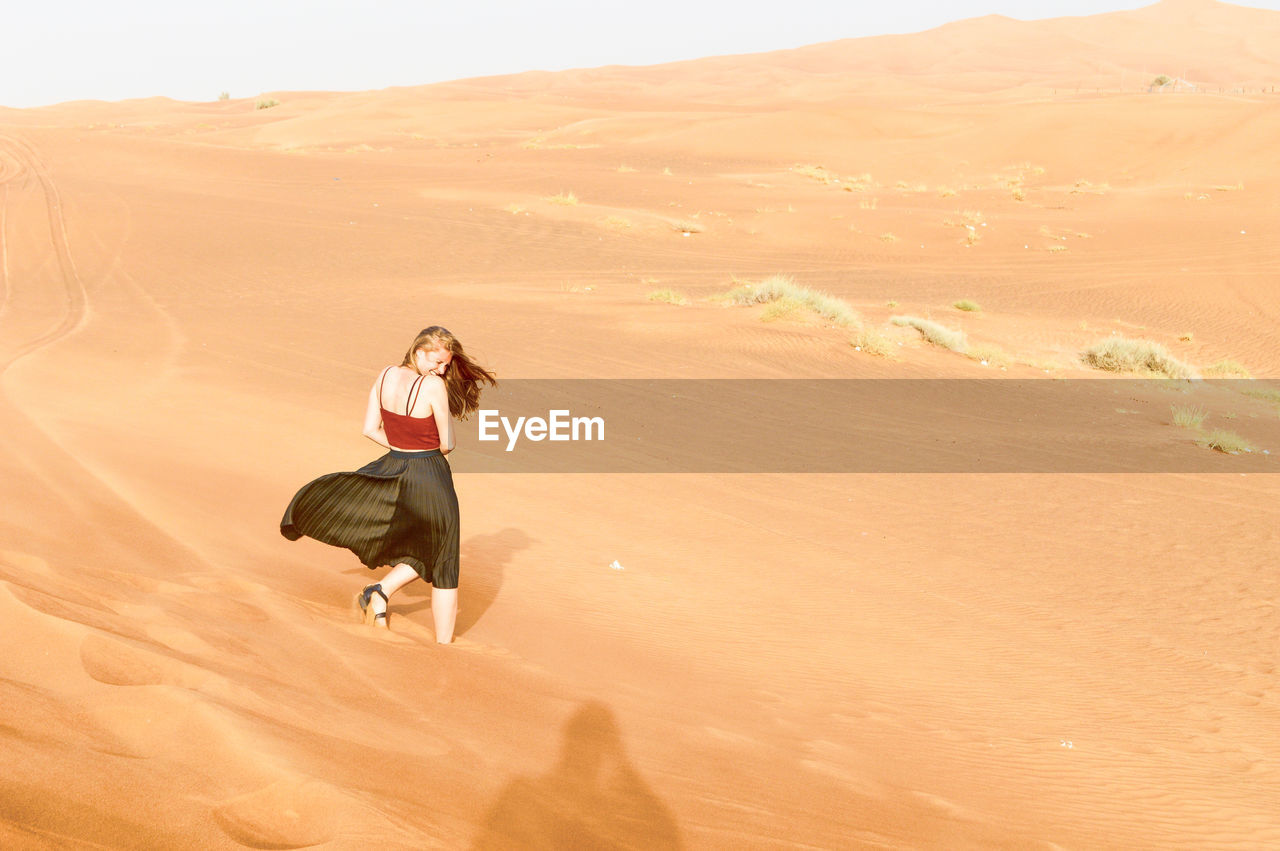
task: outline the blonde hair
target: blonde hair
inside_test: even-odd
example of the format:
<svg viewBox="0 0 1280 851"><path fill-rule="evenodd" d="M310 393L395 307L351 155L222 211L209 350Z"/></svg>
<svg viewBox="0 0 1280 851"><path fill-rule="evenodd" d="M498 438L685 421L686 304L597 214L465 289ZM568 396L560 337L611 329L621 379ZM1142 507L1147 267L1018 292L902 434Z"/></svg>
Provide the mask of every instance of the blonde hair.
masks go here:
<svg viewBox="0 0 1280 851"><path fill-rule="evenodd" d="M430 352L442 347L451 353L452 359L443 376L448 394L450 414L464 421L478 409L481 382L496 386L497 380L493 373L483 368L467 355L462 345L453 334L441 326L431 326L420 331L407 351L401 365L422 374L415 361L414 354L419 351Z"/></svg>

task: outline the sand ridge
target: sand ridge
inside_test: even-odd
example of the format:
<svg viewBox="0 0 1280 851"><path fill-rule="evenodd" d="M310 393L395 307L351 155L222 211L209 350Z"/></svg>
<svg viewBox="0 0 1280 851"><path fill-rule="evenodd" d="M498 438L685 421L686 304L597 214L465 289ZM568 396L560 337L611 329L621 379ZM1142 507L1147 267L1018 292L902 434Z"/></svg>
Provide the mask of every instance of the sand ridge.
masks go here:
<svg viewBox="0 0 1280 851"><path fill-rule="evenodd" d="M277 535L278 516L303 481L375 457L358 428L370 382L423 324L443 323L502 378L1101 378L1079 360L1085 347L1116 335L1153 341L1203 374L1230 360L1265 382L1278 374L1274 158L1280 14L1217 3L1168 1L1137 11L1030 23L987 17L923 33L660 66L530 74L364 93L280 92L267 110L243 99L203 104L157 99L0 111L0 495L1 733L12 757L0 771L0 842L7 847L721 847L1264 847L1280 842L1277 675L1276 484L1260 471L1280 450L1276 398L1203 384L1176 388L1118 381L1115 408L1079 441L1117 440L1141 463L1189 452L1213 472L1047 475L477 475L457 457L464 549L458 644L437 648L424 587L395 598L389 635L366 630L349 615L350 594L371 575L346 553ZM846 301L857 317L842 326L806 310L727 305L727 292L778 275ZM1194 407L1255 445L1249 459L1212 452L1172 421L1175 407ZM903 315L966 333L969 355L929 345ZM746 424L743 452L787 452L787 433ZM1197 82L1199 92L1146 92L1158 72ZM899 426L900 448L925 437ZM876 338L888 358L853 343Z"/></svg>

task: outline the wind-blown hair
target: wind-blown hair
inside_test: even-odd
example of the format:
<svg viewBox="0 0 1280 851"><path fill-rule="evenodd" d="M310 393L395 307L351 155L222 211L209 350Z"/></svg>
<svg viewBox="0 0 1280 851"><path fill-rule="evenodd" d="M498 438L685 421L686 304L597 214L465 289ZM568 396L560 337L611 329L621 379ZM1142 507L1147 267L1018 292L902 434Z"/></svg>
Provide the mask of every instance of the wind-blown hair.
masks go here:
<svg viewBox="0 0 1280 851"><path fill-rule="evenodd" d="M482 382L496 386L497 380L494 374L480 366L467 355L462 345L453 334L441 326L431 326L420 331L407 351L401 366L410 368L421 374L413 356L419 350L430 352L442 347L452 354L452 359L443 376L448 394L450 414L464 421L478 408Z"/></svg>

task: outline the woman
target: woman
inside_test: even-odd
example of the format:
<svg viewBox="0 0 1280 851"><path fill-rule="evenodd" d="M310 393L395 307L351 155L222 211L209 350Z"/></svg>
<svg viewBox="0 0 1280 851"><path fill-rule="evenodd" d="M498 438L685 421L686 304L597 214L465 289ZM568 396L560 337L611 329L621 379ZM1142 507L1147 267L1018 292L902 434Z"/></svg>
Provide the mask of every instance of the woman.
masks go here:
<svg viewBox="0 0 1280 851"><path fill-rule="evenodd" d="M356 603L366 623L387 628L389 597L418 576L432 583L432 610L437 643L451 643L456 619L459 566L459 526L458 505L449 465L443 456L454 449L453 416L465 419L477 410L481 383L496 384L495 376L471 360L455 337L444 327L432 326L418 333L400 365L383 369L370 390L363 434L391 451L356 471L328 474L306 485L294 496L281 521L281 534L293 541L304 535L326 543L351 549L369 569L394 565L383 579L356 594Z"/></svg>

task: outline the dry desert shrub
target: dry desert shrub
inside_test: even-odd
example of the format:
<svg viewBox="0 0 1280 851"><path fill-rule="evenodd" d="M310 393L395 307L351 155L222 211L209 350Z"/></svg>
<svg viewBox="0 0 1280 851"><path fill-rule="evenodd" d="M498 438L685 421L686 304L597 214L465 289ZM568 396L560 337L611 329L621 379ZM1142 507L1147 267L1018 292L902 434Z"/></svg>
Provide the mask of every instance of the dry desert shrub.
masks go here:
<svg viewBox="0 0 1280 851"><path fill-rule="evenodd" d="M1248 396L1272 403L1280 404L1280 390L1264 387L1249 387L1240 391Z"/></svg>
<svg viewBox="0 0 1280 851"><path fill-rule="evenodd" d="M1200 407L1185 405L1172 405L1171 409L1173 424L1185 428L1200 429L1208 415L1206 410Z"/></svg>
<svg viewBox="0 0 1280 851"><path fill-rule="evenodd" d="M684 234L694 234L703 232L704 228L700 223L689 220L680 220L682 221L673 222L672 226L675 230Z"/></svg>
<svg viewBox="0 0 1280 851"><path fill-rule="evenodd" d="M828 294L797 285L790 277L776 275L765 279L758 284L746 283L730 291L724 298L730 303L740 305L769 304L786 300L786 305L771 312L769 318L778 318L795 309L804 308L837 325L846 326L858 322L857 312L845 302Z"/></svg>
<svg viewBox="0 0 1280 851"><path fill-rule="evenodd" d="M880 235L881 241L888 243L892 243L897 241L897 237L891 232L887 232Z"/></svg>
<svg viewBox="0 0 1280 851"><path fill-rule="evenodd" d="M685 305L689 302L684 296L669 288L649 292L647 297L649 301L674 305Z"/></svg>
<svg viewBox="0 0 1280 851"><path fill-rule="evenodd" d="M1114 336L1092 345L1081 354L1082 361L1093 368L1112 372L1143 373L1159 375L1174 379L1190 379L1195 377L1195 370L1190 366L1173 358L1162 345L1151 341Z"/></svg>
<svg viewBox="0 0 1280 851"><path fill-rule="evenodd" d="M968 299L961 299L953 303L953 307L959 310L967 312L980 312L981 309L980 305L973 301Z"/></svg>
<svg viewBox="0 0 1280 851"><path fill-rule="evenodd" d="M804 301L794 296L786 295L767 304L761 313L760 320L768 322L783 319L792 319L807 307Z"/></svg>
<svg viewBox="0 0 1280 851"><path fill-rule="evenodd" d="M838 176L831 172L823 166L819 165L805 164L793 166L791 170L798 174L828 185L839 181Z"/></svg>
<svg viewBox="0 0 1280 851"><path fill-rule="evenodd" d="M1010 358L1007 352L994 344L985 343L970 345L965 352L966 356L984 365L999 367L1004 367L1009 364Z"/></svg>
<svg viewBox="0 0 1280 851"><path fill-rule="evenodd" d="M955 189L941 185L938 190L939 197L944 198L955 196L957 193Z"/></svg>
<svg viewBox="0 0 1280 851"><path fill-rule="evenodd" d="M912 316L893 316L890 320L894 325L914 327L928 343L964 354L968 347L965 335L962 331L948 328L936 322L930 320Z"/></svg>
<svg viewBox="0 0 1280 851"><path fill-rule="evenodd" d="M1206 377L1250 379L1251 375L1247 368L1234 360L1224 359L1204 368L1203 373Z"/></svg>
<svg viewBox="0 0 1280 851"><path fill-rule="evenodd" d="M218 98L219 101L225 101L230 99L230 95L228 91L223 91L219 93Z"/></svg>
<svg viewBox="0 0 1280 851"><path fill-rule="evenodd" d="M579 204L579 200L573 192L563 192L550 196L545 196L543 200L556 204L570 206L574 206Z"/></svg>
<svg viewBox="0 0 1280 851"><path fill-rule="evenodd" d="M892 358L894 351L893 343L884 335L872 328L861 327L850 340L850 344L855 350L879 357Z"/></svg>
<svg viewBox="0 0 1280 851"><path fill-rule="evenodd" d="M256 110L268 109L279 105L279 101L273 98L264 98L256 100L254 105Z"/></svg>
<svg viewBox="0 0 1280 851"><path fill-rule="evenodd" d="M1026 195L1024 189L1020 187L1013 189L1012 198L1016 201L1020 202L1025 201Z"/></svg>
<svg viewBox="0 0 1280 851"><path fill-rule="evenodd" d="M1228 454L1237 455L1243 452L1253 452L1253 446L1245 439L1233 432L1222 429L1214 429L1198 441L1199 445Z"/></svg>

